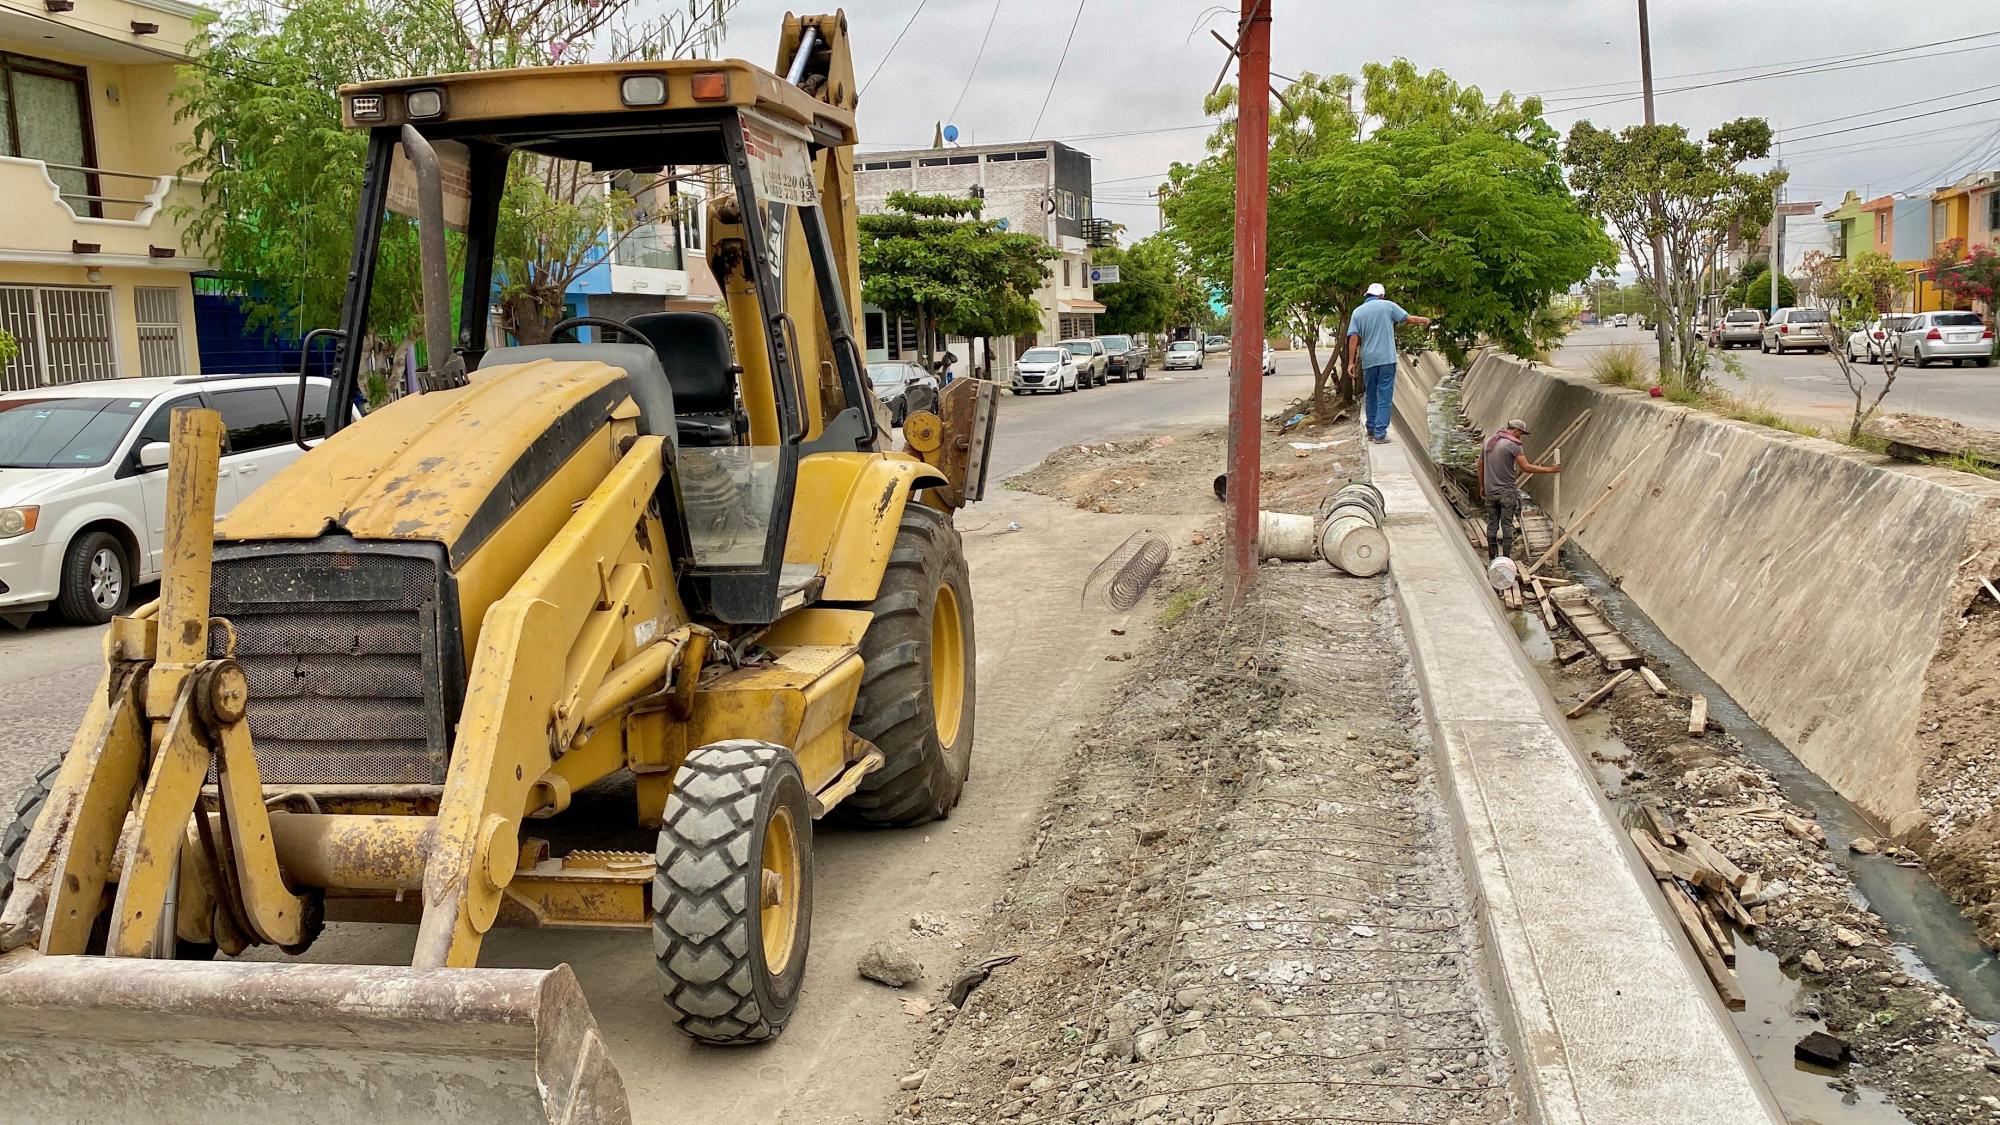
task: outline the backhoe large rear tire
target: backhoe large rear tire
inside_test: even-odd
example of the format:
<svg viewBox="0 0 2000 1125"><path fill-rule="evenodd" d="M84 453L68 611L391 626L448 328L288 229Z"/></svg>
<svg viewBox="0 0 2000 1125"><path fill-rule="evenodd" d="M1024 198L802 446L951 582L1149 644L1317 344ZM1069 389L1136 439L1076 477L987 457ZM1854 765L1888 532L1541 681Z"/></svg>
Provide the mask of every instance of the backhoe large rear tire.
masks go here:
<svg viewBox="0 0 2000 1125"><path fill-rule="evenodd" d="M664 979L664 998L678 1026L693 1039L716 1045L742 1045L776 1038L794 1010L809 948L812 882L810 806L799 769L788 748L755 740L732 740L705 745L687 755L666 804L656 857L653 930L657 962Z"/></svg>
<svg viewBox="0 0 2000 1125"><path fill-rule="evenodd" d="M866 668L852 719L853 730L880 748L885 760L837 810L846 821L876 826L909 826L944 817L958 803L969 771L974 732L976 651L971 593L961 538L944 512L912 501L907 505L877 597L869 607L874 617L859 646Z"/></svg>
<svg viewBox="0 0 2000 1125"><path fill-rule="evenodd" d="M53 781L63 761L58 756L37 774L17 799L14 818L0 835L0 907L4 905L11 892L15 876L15 863L50 793Z"/></svg>

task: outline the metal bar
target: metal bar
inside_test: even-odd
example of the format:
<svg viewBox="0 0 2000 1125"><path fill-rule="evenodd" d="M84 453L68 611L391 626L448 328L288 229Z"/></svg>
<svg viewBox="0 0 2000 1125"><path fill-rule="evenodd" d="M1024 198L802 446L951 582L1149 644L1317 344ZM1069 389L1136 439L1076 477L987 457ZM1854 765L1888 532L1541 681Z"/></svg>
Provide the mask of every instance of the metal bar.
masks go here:
<svg viewBox="0 0 2000 1125"><path fill-rule="evenodd" d="M471 199L466 233L457 348L468 369L476 369L487 348L487 336L492 300L493 261L499 209L510 152L497 146L475 142L468 144Z"/></svg>
<svg viewBox="0 0 2000 1125"><path fill-rule="evenodd" d="M1228 556L1231 599L1240 601L1255 583L1258 565L1256 538L1259 505L1262 371L1262 350L1265 314L1266 237L1269 169L1268 141L1271 0L1242 0L1238 79L1238 112L1236 146L1237 200L1232 297L1232 343L1227 471L1229 481Z"/></svg>
<svg viewBox="0 0 2000 1125"><path fill-rule="evenodd" d="M329 394L326 428L329 437L351 421L362 356L367 314L377 260L377 245L381 231L396 134L391 127L371 130L369 151L361 191L340 326L343 332L333 385Z"/></svg>
<svg viewBox="0 0 2000 1125"><path fill-rule="evenodd" d="M149 204L151 200L141 199L132 199L80 193L60 192L62 198L97 202L141 206Z"/></svg>
<svg viewBox="0 0 2000 1125"><path fill-rule="evenodd" d="M401 126L401 146L414 171L418 188L420 275L426 357L422 388L426 391L446 389L463 384L462 365L457 362L452 342L441 165L433 147L412 124Z"/></svg>
<svg viewBox="0 0 2000 1125"><path fill-rule="evenodd" d="M808 25L803 32L798 49L787 71L786 80L789 84L797 85L803 76L811 54L819 42L819 32L817 27Z"/></svg>
<svg viewBox="0 0 2000 1125"><path fill-rule="evenodd" d="M135 837L126 851L105 948L110 955L126 957L158 957L159 924L170 888L180 878L177 866L189 818L193 813L211 757L191 702L184 697L174 711L155 755L135 816Z"/></svg>
<svg viewBox="0 0 2000 1125"><path fill-rule="evenodd" d="M157 180L173 178L172 174L150 174L121 172L98 168L47 161L39 161L47 168L104 176L142 180Z"/></svg>

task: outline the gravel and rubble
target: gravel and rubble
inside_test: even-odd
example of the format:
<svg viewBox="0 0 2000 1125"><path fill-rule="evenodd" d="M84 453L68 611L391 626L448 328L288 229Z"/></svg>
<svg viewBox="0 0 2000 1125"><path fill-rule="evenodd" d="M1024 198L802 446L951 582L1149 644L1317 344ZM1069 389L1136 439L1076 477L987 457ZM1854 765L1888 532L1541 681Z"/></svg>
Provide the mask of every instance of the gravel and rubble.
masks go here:
<svg viewBox="0 0 2000 1125"><path fill-rule="evenodd" d="M1483 955L1470 913L1393 604L1382 579L1350 579L1317 562L1269 568L1249 602L1232 610L1212 590L1221 561L1215 540L1182 545L1156 589L1153 611L1175 620L1119 670L1123 683L1112 705L1083 738L1009 893L963 956L967 967L1010 955L955 1008L938 996L932 1046L905 1081L904 1119L1190 1125L1317 1121L1483 1123L1517 1118L1497 1021L1482 994ZM1277 455L1265 482L1272 503L1307 512L1340 481L1327 450L1310 459ZM1188 441L1209 454L1185 459L1179 487L1205 493L1221 442ZM1055 487L1075 473L1029 483ZM1136 440L1134 450L1171 448Z"/></svg>
<svg viewBox="0 0 2000 1125"><path fill-rule="evenodd" d="M1791 1015L1819 1026L1851 1045L1854 1068L1828 1082L1850 1091L1857 1082L1884 1093L1911 1122L1940 1125L2000 1120L2000 1062L1988 1041L1999 1029L1970 1017L1958 1000L1901 958L1883 920L1866 908L1849 874L1834 858L1814 824L1814 811L1788 799L1774 774L1744 754L1739 739L1712 725L1703 738L1690 738L1686 730L1689 696L1675 687L1662 699L1633 684L1616 692L1599 710L1625 754L1599 760L1618 802L1629 810L1649 801L1701 836L1739 867L1762 878L1762 893L1746 901L1761 920L1754 943L1773 954L1803 989ZM1558 700L1578 700L1602 683L1605 675L1592 661L1550 670ZM1900 864L1917 866L1916 854L1890 840L1862 839L1855 851L1875 851Z"/></svg>

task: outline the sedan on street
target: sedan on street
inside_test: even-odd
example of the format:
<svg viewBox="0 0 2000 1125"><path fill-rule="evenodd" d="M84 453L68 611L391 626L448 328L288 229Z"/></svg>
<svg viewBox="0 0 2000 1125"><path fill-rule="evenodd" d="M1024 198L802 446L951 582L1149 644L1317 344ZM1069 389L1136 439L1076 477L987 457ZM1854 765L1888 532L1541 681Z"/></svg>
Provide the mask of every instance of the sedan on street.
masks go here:
<svg viewBox="0 0 2000 1125"><path fill-rule="evenodd" d="M1205 367L1205 355L1202 343L1194 340L1180 340L1169 343L1162 362L1164 370L1195 370Z"/></svg>
<svg viewBox="0 0 2000 1125"><path fill-rule="evenodd" d="M1890 315L1875 318L1856 328L1849 334L1846 347L1850 362L1878 364L1883 362L1897 334L1910 318L1903 315Z"/></svg>
<svg viewBox="0 0 2000 1125"><path fill-rule="evenodd" d="M1010 387L1011 394L1054 392L1058 394L1076 391L1079 385L1077 358L1068 348L1056 346L1041 346L1028 349L1018 358Z"/></svg>
<svg viewBox="0 0 2000 1125"><path fill-rule="evenodd" d="M1826 310L1795 307L1777 309L1761 333L1761 350L1765 353L1794 351L1829 350L1833 345L1831 325Z"/></svg>
<svg viewBox="0 0 2000 1125"><path fill-rule="evenodd" d="M1760 310L1740 308L1728 311L1710 331L1710 341L1713 346L1726 350L1737 347L1760 346L1763 338L1764 316Z"/></svg>
<svg viewBox="0 0 2000 1125"><path fill-rule="evenodd" d="M892 425L901 426L911 409L913 397L924 397L921 389L928 390L933 397L938 387L936 378L918 364L908 362L894 361L868 364L868 378L875 392L890 411Z"/></svg>
<svg viewBox="0 0 2000 1125"><path fill-rule="evenodd" d="M1913 315L1897 334L1897 347L1903 360L1924 368L1934 361L1948 362L1956 366L1959 362L1968 360L1983 368L1991 364L1995 344L1994 331L1975 313L1967 311L1936 311Z"/></svg>

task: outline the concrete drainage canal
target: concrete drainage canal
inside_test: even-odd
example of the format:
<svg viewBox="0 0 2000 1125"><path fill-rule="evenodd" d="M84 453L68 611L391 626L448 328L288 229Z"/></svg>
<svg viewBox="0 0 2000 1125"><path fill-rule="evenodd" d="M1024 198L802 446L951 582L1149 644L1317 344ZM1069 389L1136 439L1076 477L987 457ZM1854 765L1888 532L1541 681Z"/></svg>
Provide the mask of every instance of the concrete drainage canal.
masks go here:
<svg viewBox="0 0 2000 1125"><path fill-rule="evenodd" d="M1592 560L1570 543L1529 579L1499 593L1506 615L1648 865L1731 1012L1734 1024L1787 1115L1797 1122L1839 1123L2000 1121L2000 964L1917 860L1787 750L1660 630ZM1472 473L1482 440L1459 413L1459 373L1453 372L1434 387L1427 404L1431 468L1475 550L1485 557L1483 518ZM1524 519L1523 572L1562 534L1531 510Z"/></svg>

